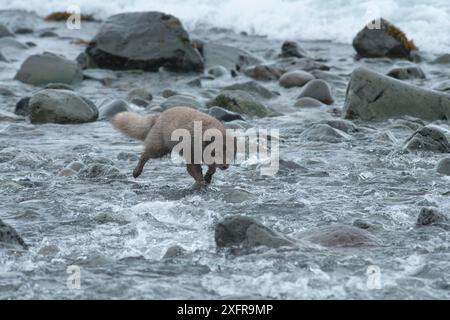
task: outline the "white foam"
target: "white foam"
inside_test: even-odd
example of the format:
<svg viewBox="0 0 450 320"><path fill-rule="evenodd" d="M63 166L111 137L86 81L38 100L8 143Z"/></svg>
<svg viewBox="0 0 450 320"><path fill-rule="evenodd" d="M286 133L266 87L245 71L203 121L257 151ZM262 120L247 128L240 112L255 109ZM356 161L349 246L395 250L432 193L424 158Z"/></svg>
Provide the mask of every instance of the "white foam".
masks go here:
<svg viewBox="0 0 450 320"><path fill-rule="evenodd" d="M225 0L218 1L202 0L112 0L107 1L95 0L40 0L34 9L28 0L0 0L0 8L17 8L33 10L42 15L59 10L65 10L72 5L78 5L83 13L92 13L103 18L118 12L155 10L173 14L182 19L184 24L190 29L199 24L205 24L258 34L280 39L311 40L331 40L344 43L350 43L356 32L362 28L367 21L379 15L383 16L400 27L425 51L441 53L450 51L450 11L450 2L446 0L425 1L421 0L380 0L376 1L344 0Z"/></svg>

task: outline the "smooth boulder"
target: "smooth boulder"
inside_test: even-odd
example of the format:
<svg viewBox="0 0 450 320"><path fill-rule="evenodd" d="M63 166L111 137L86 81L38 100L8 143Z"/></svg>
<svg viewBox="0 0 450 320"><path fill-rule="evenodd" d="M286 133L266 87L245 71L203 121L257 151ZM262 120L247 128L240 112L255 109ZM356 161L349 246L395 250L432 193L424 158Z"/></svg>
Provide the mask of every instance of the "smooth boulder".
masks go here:
<svg viewBox="0 0 450 320"><path fill-rule="evenodd" d="M437 153L450 153L450 144L447 138L443 132L437 128L431 126L427 126L422 128L417 131L407 140L405 144L404 149L410 151L429 151Z"/></svg>
<svg viewBox="0 0 450 320"><path fill-rule="evenodd" d="M299 70L294 71L288 72L282 75L279 82L281 86L287 88L298 87L302 87L308 83L309 82L315 79L315 77L311 74L307 72Z"/></svg>
<svg viewBox="0 0 450 320"><path fill-rule="evenodd" d="M358 118L364 120L383 120L391 118L396 118L404 116L410 116L426 120L446 120L450 119L450 95L439 92L421 88L383 75L368 69L359 67L353 71L347 91L343 114L345 118L352 119Z"/></svg>
<svg viewBox="0 0 450 320"><path fill-rule="evenodd" d="M98 117L98 111L95 105L89 100L71 91L47 89L38 92L31 97L29 103L31 110L30 119L32 123L42 124L44 123L75 124L84 123L96 121Z"/></svg>
<svg viewBox="0 0 450 320"><path fill-rule="evenodd" d="M202 72L204 68L203 59L198 50L193 47L188 34L183 27L179 19L171 15L158 12L134 12L114 15L106 20L91 43L85 51L100 68L116 70L131 70L136 69L156 72L162 67L175 72Z"/></svg>
<svg viewBox="0 0 450 320"><path fill-rule="evenodd" d="M319 101L328 105L333 104L334 100L332 94L330 85L325 81L320 79L316 79L307 83L302 90L301 95L300 93L299 99L307 97L309 98L313 98Z"/></svg>
<svg viewBox="0 0 450 320"><path fill-rule="evenodd" d="M376 20L374 24L370 24L373 28L366 26L357 34L353 41L353 46L360 57L367 58L379 58L383 57L396 58L411 58L411 53L417 49L413 41L409 40L401 30L386 20L380 18L378 26L374 25L378 22Z"/></svg>
<svg viewBox="0 0 450 320"><path fill-rule="evenodd" d="M207 104L208 108L211 108L217 106L228 110L236 113L243 114L251 116L264 117L269 115L270 113L269 109L262 103L258 101L255 97L248 93L243 91L237 90L225 90L220 93L217 97L211 100Z"/></svg>
<svg viewBox="0 0 450 320"><path fill-rule="evenodd" d="M83 78L82 70L78 64L74 61L69 60L64 57L50 53L45 53L43 54L33 55L26 59L15 76L15 79L25 83L37 86L43 86L52 83L75 84L81 82Z"/></svg>
<svg viewBox="0 0 450 320"><path fill-rule="evenodd" d="M280 57L292 57L303 58L308 56L308 53L302 48L300 46L297 42L291 41L285 41L282 45L281 52L282 50Z"/></svg>
<svg viewBox="0 0 450 320"><path fill-rule="evenodd" d="M316 99L308 97L305 97L301 98L296 102L294 106L297 107L303 108L316 107L320 107L324 105L324 104Z"/></svg>

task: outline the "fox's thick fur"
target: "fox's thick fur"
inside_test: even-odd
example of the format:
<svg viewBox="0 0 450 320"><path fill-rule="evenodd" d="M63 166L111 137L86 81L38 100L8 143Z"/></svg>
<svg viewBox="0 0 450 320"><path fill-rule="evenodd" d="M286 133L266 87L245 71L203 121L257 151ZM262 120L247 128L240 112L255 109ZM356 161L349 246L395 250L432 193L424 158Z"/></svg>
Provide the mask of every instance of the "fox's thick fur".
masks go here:
<svg viewBox="0 0 450 320"><path fill-rule="evenodd" d="M158 115L148 115L146 116L131 112L125 112L117 114L113 119L112 123L115 128L131 138L143 141L145 149L133 173L134 178L139 177L143 170L144 165L151 159L159 158L171 153L172 149L180 142L171 140L172 134L176 129L187 129L190 133L193 140L194 138L194 121L201 122L203 133L209 129L215 129L220 131L225 140L227 135L225 126L218 120L206 114L191 108L185 107L174 107ZM187 164L187 171L198 183L203 185L211 183L212 177L216 171L217 167L224 171L229 167L225 160L220 164L208 164L208 171L203 177L201 163L193 164ZM207 146L210 142L203 142L202 147L202 151ZM226 143L224 142L224 148L226 148ZM224 149L224 154L226 154L226 149Z"/></svg>

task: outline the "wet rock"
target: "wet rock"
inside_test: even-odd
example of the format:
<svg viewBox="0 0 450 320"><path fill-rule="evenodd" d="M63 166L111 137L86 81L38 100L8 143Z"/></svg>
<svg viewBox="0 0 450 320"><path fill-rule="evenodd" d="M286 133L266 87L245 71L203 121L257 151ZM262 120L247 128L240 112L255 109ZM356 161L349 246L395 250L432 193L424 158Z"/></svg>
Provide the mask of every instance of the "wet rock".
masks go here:
<svg viewBox="0 0 450 320"><path fill-rule="evenodd" d="M79 175L81 178L90 179L120 179L118 180L126 179L126 175L122 174L119 169L113 166L99 163L93 163L80 170Z"/></svg>
<svg viewBox="0 0 450 320"><path fill-rule="evenodd" d="M450 224L450 219L435 208L422 208L417 220L417 227L430 226L435 225L439 226L446 225Z"/></svg>
<svg viewBox="0 0 450 320"><path fill-rule="evenodd" d="M308 54L304 49L299 46L299 44L293 41L285 41L282 45L281 51L282 51L280 56L283 57L292 57L303 58L308 56Z"/></svg>
<svg viewBox="0 0 450 320"><path fill-rule="evenodd" d="M441 174L445 175L450 176L450 158L443 158L438 164L436 168L436 171Z"/></svg>
<svg viewBox="0 0 450 320"><path fill-rule="evenodd" d="M279 70L273 67L266 65L260 65L262 64L251 67L250 67L244 70L244 74L247 76L256 80L263 81L278 81L280 78L282 74Z"/></svg>
<svg viewBox="0 0 450 320"><path fill-rule="evenodd" d="M172 96L162 103L161 102L161 107L165 110L167 110L174 107L178 107L182 106L186 107L190 107L198 110L203 108L203 105L193 97L192 96L184 95L179 94L179 95Z"/></svg>
<svg viewBox="0 0 450 320"><path fill-rule="evenodd" d="M51 83L56 83L75 84L82 81L82 71L78 64L61 56L50 53L43 53L45 54L32 55L23 63L15 77L15 79L28 84L39 86Z"/></svg>
<svg viewBox="0 0 450 320"><path fill-rule="evenodd" d="M307 141L316 141L332 143L338 143L346 140L350 140L351 138L349 135L342 131L336 129L327 124L317 124L306 130L300 135L300 139Z"/></svg>
<svg viewBox="0 0 450 320"><path fill-rule="evenodd" d="M31 114L30 118L32 123L48 123L71 124L91 122L96 121L98 117L98 111L95 105L89 100L71 91L63 90L54 90L49 89L40 91L33 95L29 102L31 109Z"/></svg>
<svg viewBox="0 0 450 320"><path fill-rule="evenodd" d="M245 67L261 63L261 60L247 51L233 47L211 42L204 44L203 49L203 54L205 61L206 68L210 68L215 66L220 65L224 67L229 70L234 70L238 66L240 69Z"/></svg>
<svg viewBox="0 0 450 320"><path fill-rule="evenodd" d="M356 36L353 41L353 46L360 57L371 58L389 57L390 58L411 58L411 53L417 49L412 41L408 40L405 34L399 29L386 20L381 18L379 28L373 28L371 29L366 26Z"/></svg>
<svg viewBox="0 0 450 320"><path fill-rule="evenodd" d="M316 99L308 97L304 97L302 98L301 98L296 102L294 106L297 107L303 107L307 108L312 107L319 107L324 106L324 104Z"/></svg>
<svg viewBox="0 0 450 320"><path fill-rule="evenodd" d="M431 62L433 64L450 64L450 54L445 54L441 55Z"/></svg>
<svg viewBox="0 0 450 320"><path fill-rule="evenodd" d="M220 65L216 66L214 66L210 68L207 70L207 74L214 76L215 78L219 78L224 77L229 74L228 70L224 67Z"/></svg>
<svg viewBox="0 0 450 320"><path fill-rule="evenodd" d="M15 95L15 93L10 89L6 87L0 86L0 96L10 97L14 97Z"/></svg>
<svg viewBox="0 0 450 320"><path fill-rule="evenodd" d="M135 98L131 100L131 103L137 106L144 108L148 107L151 104L145 100L139 98Z"/></svg>
<svg viewBox="0 0 450 320"><path fill-rule="evenodd" d="M435 85L434 85L432 89L438 91L445 92L443 93L449 94L450 92L450 81L447 80L447 81L440 82Z"/></svg>
<svg viewBox="0 0 450 320"><path fill-rule="evenodd" d="M244 119L241 115L219 107L213 107L209 109L209 115L210 115L221 121L225 122L229 122L237 120L244 120Z"/></svg>
<svg viewBox="0 0 450 320"><path fill-rule="evenodd" d="M22 43L11 37L2 37L4 38L0 38L0 51L10 50L14 51L15 50L21 51L29 49L28 48L28 46Z"/></svg>
<svg viewBox="0 0 450 320"><path fill-rule="evenodd" d="M382 241L366 230L357 227L337 224L335 225L320 227L297 234L296 236L303 240L304 240L327 247L346 247L369 246L379 246L383 245Z"/></svg>
<svg viewBox="0 0 450 320"><path fill-rule="evenodd" d="M51 83L49 84L48 84L43 88L46 89L63 90L75 91L73 87L67 84L59 83Z"/></svg>
<svg viewBox="0 0 450 320"><path fill-rule="evenodd" d="M232 217L227 217L218 223L215 228L215 241L218 248L227 248L238 247L249 248L247 249L265 246L263 247L275 248L295 246L295 242L282 235L275 232L253 219L242 216L234 216Z"/></svg>
<svg viewBox="0 0 450 320"><path fill-rule="evenodd" d="M280 85L283 87L287 88L298 87L302 87L308 83L309 82L315 79L315 77L311 74L307 72L299 70L294 71L288 72L281 76L280 81Z"/></svg>
<svg viewBox="0 0 450 320"><path fill-rule="evenodd" d="M393 78L401 80L418 79L425 79L426 77L425 73L423 71L420 67L416 66L412 66L408 67L400 67L394 68L389 71L387 75Z"/></svg>
<svg viewBox="0 0 450 320"><path fill-rule="evenodd" d="M145 101L150 102L153 100L153 96L149 90L145 88L141 87L142 88L137 88L133 89L129 92L127 97L128 101L132 101L134 99L141 99Z"/></svg>
<svg viewBox="0 0 450 320"><path fill-rule="evenodd" d="M126 101L122 100L115 100L102 106L100 106L99 111L99 115L98 119L101 120L109 120L113 118L118 113L130 111L129 107Z"/></svg>
<svg viewBox="0 0 450 320"><path fill-rule="evenodd" d="M426 120L445 120L450 119L450 96L442 93L421 88L380 74L364 68L357 68L352 74L347 93L344 109L344 118L351 119L359 118L365 120L382 120L390 118L396 118L407 115Z"/></svg>
<svg viewBox="0 0 450 320"><path fill-rule="evenodd" d="M48 30L46 31L44 31L38 35L40 36L38 37L43 38L58 37L58 34L52 31Z"/></svg>
<svg viewBox="0 0 450 320"><path fill-rule="evenodd" d="M176 245L167 249L167 250L163 257L163 260L168 260L173 259L180 258L186 255L187 253L187 251L183 248L180 246Z"/></svg>
<svg viewBox="0 0 450 320"><path fill-rule="evenodd" d="M77 172L74 170L69 168L65 168L59 172L58 175L58 176L63 177L69 177L77 175Z"/></svg>
<svg viewBox="0 0 450 320"><path fill-rule="evenodd" d="M84 169L84 164L80 162L76 161L72 162L66 167L73 170L77 172L79 172L83 167Z"/></svg>
<svg viewBox="0 0 450 320"><path fill-rule="evenodd" d="M407 140L405 144L404 149L410 151L431 151L437 153L450 153L450 144L447 138L444 133L437 128L431 126L427 126L422 128L417 131Z"/></svg>
<svg viewBox="0 0 450 320"><path fill-rule="evenodd" d="M38 254L44 256L48 257L52 257L58 254L60 251L59 247L55 245L49 245L42 247L38 252Z"/></svg>
<svg viewBox="0 0 450 320"><path fill-rule="evenodd" d="M233 84L222 89L225 90L240 90L249 93L258 99L270 99L275 97L276 95L271 91L267 89L267 88L255 81L248 81L248 82Z"/></svg>
<svg viewBox="0 0 450 320"><path fill-rule="evenodd" d="M90 57L87 53L83 52L77 56L76 61L80 67L83 70L91 68L94 69L98 68L92 57Z"/></svg>
<svg viewBox="0 0 450 320"><path fill-rule="evenodd" d="M134 13L124 13L112 16L106 20L93 40L86 50L87 54L91 56L95 63L101 68L116 70L128 70L137 69L156 72L161 67L177 72L203 71L204 65L201 55L192 45L189 36L183 27L179 19L171 15L157 12L136 12Z"/></svg>
<svg viewBox="0 0 450 320"><path fill-rule="evenodd" d="M28 246L21 237L15 229L11 226L5 223L1 220L0 221L0 248L5 246L8 247L12 246L13 247L20 247L24 249L28 249Z"/></svg>
<svg viewBox="0 0 450 320"><path fill-rule="evenodd" d="M192 80L191 80L186 83L187 86L197 88L201 88L202 86L202 82L200 78L196 78Z"/></svg>
<svg viewBox="0 0 450 320"><path fill-rule="evenodd" d="M207 103L208 109L217 106L233 112L250 116L264 117L269 115L269 111L265 105L255 99L253 96L246 92L239 90L226 90L221 92L218 96Z"/></svg>
<svg viewBox="0 0 450 320"><path fill-rule="evenodd" d="M323 80L318 79L310 81L306 84L301 93L298 99L306 97L313 98L324 103L329 105L333 103L334 101L329 84Z"/></svg>
<svg viewBox="0 0 450 320"><path fill-rule="evenodd" d="M289 58L285 58L279 59L274 63L268 66L277 70L282 74L292 71L300 70L308 72L312 72L316 70L322 70L326 71L330 70L330 67L322 63L316 61L310 58L298 58L293 57Z"/></svg>
<svg viewBox="0 0 450 320"><path fill-rule="evenodd" d="M87 79L99 81L105 85L109 85L112 81L117 80L117 76L114 72L110 70L100 69L87 69L83 71L82 70L83 76L86 80Z"/></svg>
<svg viewBox="0 0 450 320"><path fill-rule="evenodd" d="M7 27L2 24L0 24L0 38L7 37L14 37L14 35Z"/></svg>
<svg viewBox="0 0 450 320"><path fill-rule="evenodd" d="M167 89L162 92L162 96L167 99L173 96L174 96L181 94L175 91L170 89Z"/></svg>
<svg viewBox="0 0 450 320"><path fill-rule="evenodd" d="M17 34L31 33L35 29L36 25L42 21L42 18L38 16L35 12L23 10L18 10L14 9L12 10L0 10L0 21L10 30L14 33Z"/></svg>
<svg viewBox="0 0 450 320"><path fill-rule="evenodd" d="M17 115L24 116L29 116L31 113L31 108L29 104L31 97L27 97L20 99L18 103L16 105L14 113Z"/></svg>

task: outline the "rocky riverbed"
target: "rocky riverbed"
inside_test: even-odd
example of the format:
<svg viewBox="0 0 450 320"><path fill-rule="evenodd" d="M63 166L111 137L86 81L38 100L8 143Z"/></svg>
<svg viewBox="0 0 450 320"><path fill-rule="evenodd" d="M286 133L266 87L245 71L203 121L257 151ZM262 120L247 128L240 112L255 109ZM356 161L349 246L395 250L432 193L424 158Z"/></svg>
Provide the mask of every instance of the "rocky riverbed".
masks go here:
<svg viewBox="0 0 450 320"><path fill-rule="evenodd" d="M33 13L0 11L0 76L0 299L103 298L133 299L214 298L339 299L394 298L446 299L450 297L449 197L450 153L448 55L432 55L424 47L417 52L400 40L404 50L382 51L383 57L357 58L353 46L321 41L302 42L274 40L216 28L198 28L185 32L174 17L158 16L176 30L176 55L151 56L144 64L137 52L103 43L102 22L83 22L80 30L68 30L64 22L50 22ZM194 187L184 167L163 159L152 161L137 181L130 176L143 146L117 133L108 121L114 113L127 110L143 113L156 113L181 104L205 111L227 121L228 127L280 129L280 172L273 178L259 175L263 160L250 159L216 175L214 183L204 191ZM67 288L68 266L81 267L81 290ZM230 216L248 222L248 228L230 229L231 239L221 233ZM380 271L380 290L372 290L366 284L375 265ZM125 16L106 23L111 28L128 26ZM126 62L111 55L120 52L131 55ZM362 55L375 49L356 45Z"/></svg>

